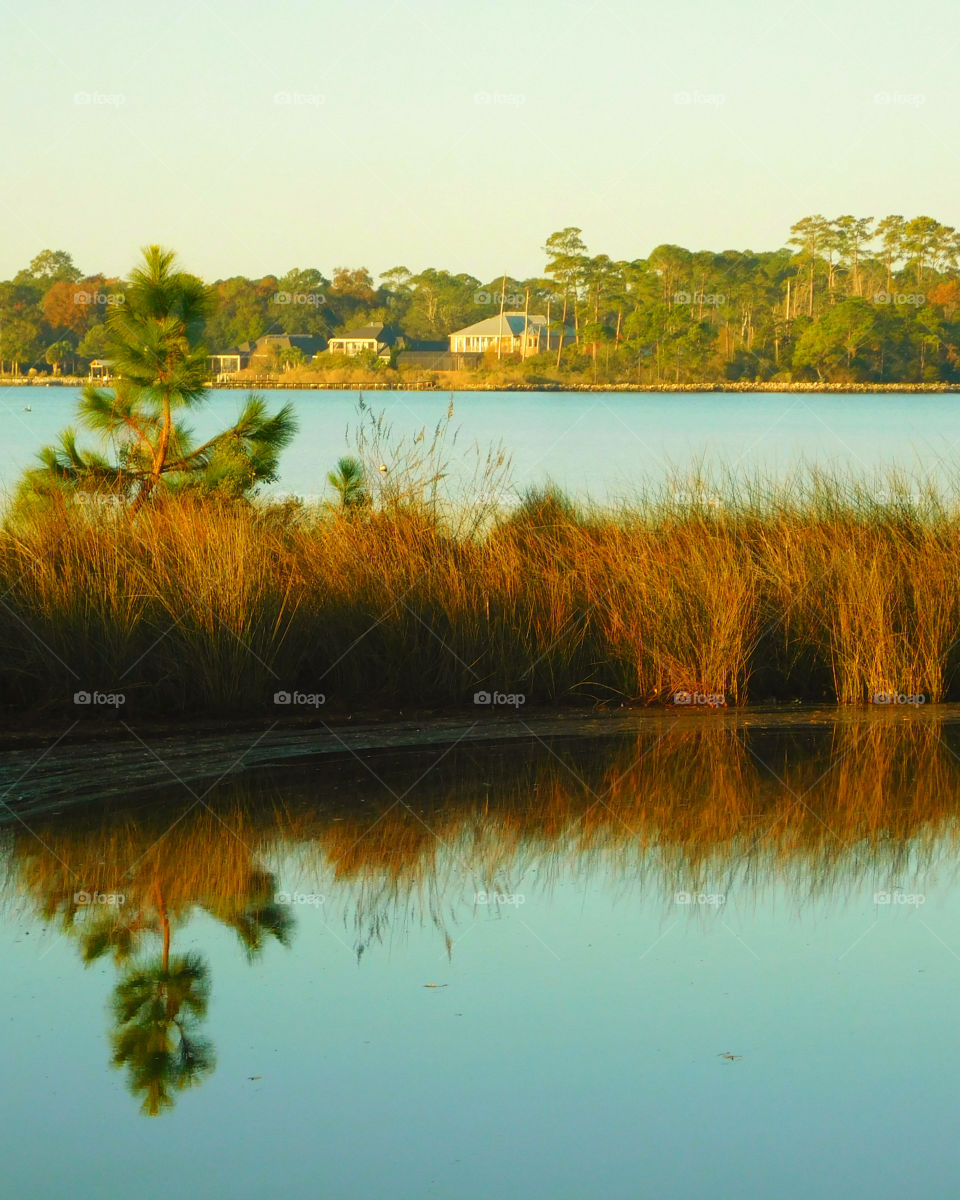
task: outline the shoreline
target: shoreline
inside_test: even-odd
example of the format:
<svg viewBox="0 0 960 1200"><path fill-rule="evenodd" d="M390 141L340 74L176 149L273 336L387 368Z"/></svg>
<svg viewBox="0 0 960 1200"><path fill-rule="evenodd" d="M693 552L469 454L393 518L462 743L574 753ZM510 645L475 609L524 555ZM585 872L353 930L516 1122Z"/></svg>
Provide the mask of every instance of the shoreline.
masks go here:
<svg viewBox="0 0 960 1200"><path fill-rule="evenodd" d="M247 390L253 392L268 390L327 391L367 391L508 392L699 394L719 393L852 394L935 394L960 392L960 383L931 382L923 383L744 382L738 381L672 384L635 384L631 383L591 384L546 381L539 383L493 383L460 379L401 381L389 384L370 382L289 381L259 377L228 382L208 382L205 386L212 391ZM16 387L35 388L59 387L80 388L93 381L86 378L27 378L0 378L0 388Z"/></svg>
<svg viewBox="0 0 960 1200"><path fill-rule="evenodd" d="M7 813L0 813L0 828L29 816L58 814L94 801L142 797L222 777L279 769L322 769L325 763L372 755L413 754L456 746L499 745L519 750L544 744L545 738L598 740L648 729L665 733L669 727L769 730L857 724L901 725L935 718L942 723L960 723L960 705L947 703L908 712L870 707L814 704L802 708L764 704L706 710L691 710L660 707L609 710L583 709L534 713L523 719L491 715L479 720L463 712L441 715L431 712L379 720L372 714L360 714L359 722L346 715L330 720L281 723L214 721L207 723L146 723L134 731L111 722L80 734L75 727L65 734L35 726L28 734L0 736L0 788L8 793ZM50 746L39 763L35 751L44 744Z"/></svg>

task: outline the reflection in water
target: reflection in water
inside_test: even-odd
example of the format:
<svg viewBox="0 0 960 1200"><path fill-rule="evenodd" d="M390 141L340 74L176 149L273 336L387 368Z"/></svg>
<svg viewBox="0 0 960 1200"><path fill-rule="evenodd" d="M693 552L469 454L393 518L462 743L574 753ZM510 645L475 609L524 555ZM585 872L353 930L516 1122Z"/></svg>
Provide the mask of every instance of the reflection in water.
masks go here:
<svg viewBox="0 0 960 1200"><path fill-rule="evenodd" d="M215 1068L213 1044L200 1032L210 993L209 967L201 953L172 954L173 933L199 907L235 931L248 959L253 960L270 936L286 945L292 926L290 912L275 902L276 878L253 863L253 854L209 813L169 828L171 818L154 814L143 821L128 814L102 815L102 820L78 825L53 825L15 839L10 865L17 886L33 898L40 917L59 924L77 943L85 966L110 955L120 974L113 995L113 1065L125 1069L130 1092L142 1098L142 1112L153 1117L173 1105L176 1093L198 1083Z"/></svg>
<svg viewBox="0 0 960 1200"><path fill-rule="evenodd" d="M171 960L165 955L128 967L114 991L113 1066L127 1068L128 1086L134 1095L143 1094L142 1113L154 1116L173 1105L173 1094L198 1082L214 1068L215 1060L211 1043L196 1031L206 1014L209 992L208 967L199 955L191 954Z"/></svg>
<svg viewBox="0 0 960 1200"><path fill-rule="evenodd" d="M292 906L300 897L315 898L318 920L344 925L358 956L410 922L432 922L452 955L456 926L489 897L542 894L570 875L612 878L626 894L658 897L666 907L682 892L754 899L775 883L801 904L814 897L839 903L852 894L896 893L933 869L953 867L960 811L960 729L932 715L907 720L849 720L784 730L736 729L683 721L624 736L412 753L373 757L366 766L352 759L279 775L266 769L221 785L202 807L178 798L160 808L79 813L9 830L4 858L8 903L25 902L76 940L84 964L111 956L119 972L113 999L113 1060L148 1116L170 1109L178 1092L203 1080L214 1069L213 1047L203 1031L212 980L201 953L173 953L175 932L200 909L234 932L251 961L271 939L286 945L293 936Z"/></svg>

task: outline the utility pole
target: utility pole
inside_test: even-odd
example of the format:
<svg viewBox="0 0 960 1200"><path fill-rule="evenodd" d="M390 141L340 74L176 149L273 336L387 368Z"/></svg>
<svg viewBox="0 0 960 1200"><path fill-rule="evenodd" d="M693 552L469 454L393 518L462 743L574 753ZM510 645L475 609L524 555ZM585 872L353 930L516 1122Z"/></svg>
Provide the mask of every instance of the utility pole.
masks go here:
<svg viewBox="0 0 960 1200"><path fill-rule="evenodd" d="M561 327L559 332L557 358L556 367L560 369L564 335L567 312L567 292L565 289L563 304L561 322Z"/></svg>
<svg viewBox="0 0 960 1200"><path fill-rule="evenodd" d="M505 298L505 290L506 276L504 273L501 289L501 298L499 316L497 357L499 361L502 356L503 321Z"/></svg>

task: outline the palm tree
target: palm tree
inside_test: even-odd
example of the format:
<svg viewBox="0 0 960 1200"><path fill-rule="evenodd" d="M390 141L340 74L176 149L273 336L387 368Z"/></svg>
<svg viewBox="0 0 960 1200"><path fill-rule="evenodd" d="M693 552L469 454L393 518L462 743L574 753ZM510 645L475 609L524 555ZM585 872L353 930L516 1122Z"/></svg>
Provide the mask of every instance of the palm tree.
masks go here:
<svg viewBox="0 0 960 1200"><path fill-rule="evenodd" d="M46 362L53 366L55 375L59 374L61 368L65 361L73 356L74 348L70 342L64 339L53 343L46 349L44 357Z"/></svg>
<svg viewBox="0 0 960 1200"><path fill-rule="evenodd" d="M289 404L270 416L262 398L250 395L235 424L197 447L180 416L206 400L207 351L200 340L209 305L209 291L199 279L178 269L172 252L155 246L145 247L143 265L132 273L123 304L114 309L107 321L107 357L111 362L116 387L109 391L88 385L79 404L78 422L115 446L116 460L79 448L74 429L66 429L55 446L45 448L39 455L41 466L27 473L22 489L29 495L77 490L108 490L129 500L135 514L155 491L189 488L237 496L276 478L278 454L296 432L296 422Z"/></svg>

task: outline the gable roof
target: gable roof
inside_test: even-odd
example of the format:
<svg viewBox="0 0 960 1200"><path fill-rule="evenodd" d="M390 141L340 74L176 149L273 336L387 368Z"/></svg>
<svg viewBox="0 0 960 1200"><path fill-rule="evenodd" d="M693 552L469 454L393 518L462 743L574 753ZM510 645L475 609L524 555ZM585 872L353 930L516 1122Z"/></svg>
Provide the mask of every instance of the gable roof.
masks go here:
<svg viewBox="0 0 960 1200"><path fill-rule="evenodd" d="M397 341L400 335L396 329L385 325L381 322L374 322L358 328L351 329L334 337L331 341L375 340L389 346L393 346Z"/></svg>
<svg viewBox="0 0 960 1200"><path fill-rule="evenodd" d="M353 329L347 331L341 334L336 335L336 340L367 340L376 339L380 340L380 336L384 328L383 322L375 322Z"/></svg>
<svg viewBox="0 0 960 1200"><path fill-rule="evenodd" d="M309 358L324 348L324 338L315 335L283 333L279 334L267 334L258 338L251 349L254 354L263 354L270 345L279 345L283 348L298 348ZM239 349L244 350L248 344L244 342Z"/></svg>
<svg viewBox="0 0 960 1200"><path fill-rule="evenodd" d="M541 314L530 314L525 318L523 312L510 311L488 318L459 330L454 331L450 336L485 336L522 337L525 320L528 329L546 325L546 318Z"/></svg>

